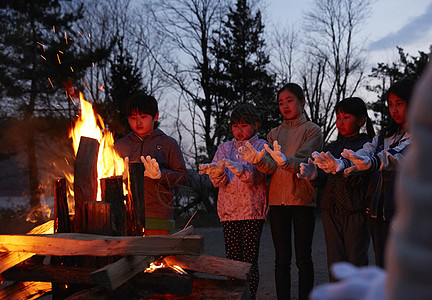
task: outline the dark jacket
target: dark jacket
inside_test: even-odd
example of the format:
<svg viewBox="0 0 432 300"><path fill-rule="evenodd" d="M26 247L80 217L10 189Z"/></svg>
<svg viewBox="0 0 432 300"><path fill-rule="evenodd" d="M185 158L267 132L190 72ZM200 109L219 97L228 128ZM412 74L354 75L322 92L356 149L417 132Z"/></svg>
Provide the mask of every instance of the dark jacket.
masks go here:
<svg viewBox="0 0 432 300"><path fill-rule="evenodd" d="M184 159L181 151L176 140L168 136L160 129L156 129L148 135L142 138L138 136L133 132L122 138L115 143L115 149L122 158L129 157L130 163L141 162L140 157L149 155L159 163L161 174L161 178L156 180L144 177L145 212L145 216L152 218L172 219L174 210L172 202L173 198L173 188L180 185L185 185L187 181L187 174Z"/></svg>
<svg viewBox="0 0 432 300"><path fill-rule="evenodd" d="M365 172L354 174L349 176L345 175L343 171L335 174L327 174L321 171L319 173L318 180L320 186L324 186L321 201L321 208L324 210L330 210L339 215L347 215L359 212L366 212L366 193L369 181L369 172ZM371 141L371 139L368 135L363 133L352 137L340 137L335 141L329 144L324 151L329 151L335 158L340 158L341 154L344 149L351 149L355 151L362 148L364 144Z"/></svg>

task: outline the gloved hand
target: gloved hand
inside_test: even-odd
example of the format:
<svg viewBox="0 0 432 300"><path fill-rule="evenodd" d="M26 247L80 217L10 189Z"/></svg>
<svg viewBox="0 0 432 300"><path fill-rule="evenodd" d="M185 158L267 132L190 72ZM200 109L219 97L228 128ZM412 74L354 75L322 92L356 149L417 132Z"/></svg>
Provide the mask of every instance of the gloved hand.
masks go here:
<svg viewBox="0 0 432 300"><path fill-rule="evenodd" d="M141 160L143 163L145 168L144 175L146 177L148 177L152 179L160 179L161 177L161 173L159 168L159 164L157 163L156 159L149 157L151 156L146 156L145 159L142 155L141 157L140 156Z"/></svg>
<svg viewBox="0 0 432 300"><path fill-rule="evenodd" d="M125 157L124 160L124 170L122 174L122 177L123 181L127 181L127 180L129 176L129 157Z"/></svg>
<svg viewBox="0 0 432 300"><path fill-rule="evenodd" d="M206 174L212 177L216 177L221 176L224 172L224 165L221 161L217 163L203 164L199 165L199 175Z"/></svg>
<svg viewBox="0 0 432 300"><path fill-rule="evenodd" d="M322 152L320 153L316 151L312 153L312 157L314 158L314 163L321 169L325 172L335 174L340 171L344 170L344 165L342 160L340 159L336 159L330 152L326 152L326 153Z"/></svg>
<svg viewBox="0 0 432 300"><path fill-rule="evenodd" d="M314 180L317 176L317 166L316 166L311 158L309 158L308 161L308 163L300 163L300 173L297 173L297 177L300 178L304 178L308 180Z"/></svg>
<svg viewBox="0 0 432 300"><path fill-rule="evenodd" d="M269 148L267 144L264 145L266 151L271 155L273 159L279 166L284 166L282 165L286 164L287 157L280 151L281 147L278 143L276 139L273 143L273 150Z"/></svg>
<svg viewBox="0 0 432 300"><path fill-rule="evenodd" d="M310 295L310 300L340 300L344 299L363 300L385 300L385 283L386 275L385 271L375 266L361 267L357 267L345 262L340 262L332 265L331 268L332 273L339 281L334 283L324 284L313 289Z"/></svg>
<svg viewBox="0 0 432 300"><path fill-rule="evenodd" d="M350 160L355 166L350 167L344 170L345 174L349 175L350 174L357 171L362 171L370 169L372 164L371 159L367 156L357 155L354 151L346 149L345 148L341 154L342 158L343 157Z"/></svg>
<svg viewBox="0 0 432 300"><path fill-rule="evenodd" d="M256 164L260 162L262 159L266 149L262 149L259 153L248 141L244 146L241 147L237 150L243 155L237 155L237 158L240 158L245 160L252 164Z"/></svg>
<svg viewBox="0 0 432 300"><path fill-rule="evenodd" d="M224 166L226 167L233 172L236 177L240 176L244 169L243 167L244 166L239 163L228 159L223 159Z"/></svg>

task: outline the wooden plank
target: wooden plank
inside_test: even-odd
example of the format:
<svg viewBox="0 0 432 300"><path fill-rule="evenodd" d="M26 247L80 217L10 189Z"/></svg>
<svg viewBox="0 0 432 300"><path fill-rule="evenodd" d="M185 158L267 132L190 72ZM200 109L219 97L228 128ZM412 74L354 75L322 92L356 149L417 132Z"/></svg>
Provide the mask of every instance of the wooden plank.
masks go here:
<svg viewBox="0 0 432 300"><path fill-rule="evenodd" d="M91 284L92 282L89 274L95 270L95 268L89 268L52 265L45 265L30 263L27 262L11 268L2 273L3 280L10 281L33 281L48 282L64 284Z"/></svg>
<svg viewBox="0 0 432 300"><path fill-rule="evenodd" d="M54 215L55 225L54 232L71 232L71 228L67 198L67 191L66 182L65 178L61 178L54 183L54 196L55 194L54 203Z"/></svg>
<svg viewBox="0 0 432 300"><path fill-rule="evenodd" d="M111 207L110 214L112 233L112 235L119 236L125 235L125 228L126 212L125 201L123 186L122 176L112 176L114 177L104 178L100 179L101 187L101 197L103 202L109 203Z"/></svg>
<svg viewBox="0 0 432 300"><path fill-rule="evenodd" d="M85 227L83 231L86 233L102 235L110 235L112 234L110 213L111 209L110 204L102 201L86 201L84 204L85 222L84 220Z"/></svg>
<svg viewBox="0 0 432 300"><path fill-rule="evenodd" d="M99 142L94 139L82 136L80 142L75 161L74 174L74 191L75 205L74 228L74 232L83 232L85 227L84 208L84 203L87 201L95 201L97 192L97 163L99 146Z"/></svg>
<svg viewBox="0 0 432 300"><path fill-rule="evenodd" d="M144 185L144 171L145 171L143 163L130 163L130 171L129 176L130 180L129 189L130 187L131 202L133 210L133 214L135 217L134 223L135 223L137 227L134 231L138 234L142 234L142 229L145 228L145 208Z"/></svg>
<svg viewBox="0 0 432 300"><path fill-rule="evenodd" d="M51 291L51 283L43 282L15 282L0 291L0 300L8 300L37 299L47 293Z"/></svg>
<svg viewBox="0 0 432 300"><path fill-rule="evenodd" d="M144 271L156 258L153 256L135 256L131 257L126 257L122 258L117 261L98 270L94 272L90 275L94 282L110 290L116 289L138 273ZM194 227L190 226L178 232L173 234L173 236L180 237L190 235L193 233L193 228Z"/></svg>
<svg viewBox="0 0 432 300"><path fill-rule="evenodd" d="M177 265L184 269L198 272L239 279L246 280L248 275L250 271L251 265L250 263L242 262L203 254L199 256L190 256L186 255L170 256L163 259L170 266Z"/></svg>
<svg viewBox="0 0 432 300"><path fill-rule="evenodd" d="M4 253L0 253L0 273L2 273L6 270L22 262L35 255L35 253L23 252L6 252ZM34 228L27 234L52 234L54 227L54 220L51 220Z"/></svg>
<svg viewBox="0 0 432 300"><path fill-rule="evenodd" d="M172 236L126 237L118 237L73 233L58 233L51 235L0 235L0 251L6 251L36 253L40 255L69 256L77 255L98 256L133 255L143 256L148 255L157 255L161 256L182 254L199 255L202 249L203 243L203 237L199 235L180 237Z"/></svg>

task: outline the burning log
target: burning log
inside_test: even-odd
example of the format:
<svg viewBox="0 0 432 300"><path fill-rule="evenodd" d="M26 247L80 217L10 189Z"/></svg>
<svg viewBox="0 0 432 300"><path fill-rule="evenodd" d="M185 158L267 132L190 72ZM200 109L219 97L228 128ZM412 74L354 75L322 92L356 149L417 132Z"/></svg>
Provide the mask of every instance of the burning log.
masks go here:
<svg viewBox="0 0 432 300"><path fill-rule="evenodd" d="M158 256L182 254L199 255L202 249L203 237L198 235L180 237L172 236L126 237L118 237L73 233L58 233L49 236L37 235L0 235L0 251L7 251L36 253L40 255L73 256L77 255L98 256L133 255L143 256L148 255L153 255Z"/></svg>
<svg viewBox="0 0 432 300"><path fill-rule="evenodd" d="M155 261L155 257L149 256L134 256L122 258L114 263L106 266L96 271L91 274L93 281L106 288L112 290L116 289L135 275L145 270L149 266L151 262ZM193 234L193 228L194 227L190 226L178 232L173 234L172 236L181 237Z"/></svg>
<svg viewBox="0 0 432 300"><path fill-rule="evenodd" d="M239 261L231 260L223 258L202 254L199 256L190 256L186 255L172 256L165 257L164 260L169 266L177 265L183 269L221 276L225 276L231 278L246 280L251 268L251 264L249 263Z"/></svg>
<svg viewBox="0 0 432 300"><path fill-rule="evenodd" d="M31 299L37 299L46 293L51 291L51 284L46 282L15 282L0 291L0 299L10 300Z"/></svg>
<svg viewBox="0 0 432 300"><path fill-rule="evenodd" d="M97 162L99 146L99 142L94 139L82 136L80 140L78 151L76 156L74 172L74 189L75 205L74 228L74 232L82 232L85 227L84 208L84 203L87 201L95 201L97 193Z"/></svg>
<svg viewBox="0 0 432 300"><path fill-rule="evenodd" d="M145 209L144 186L144 165L141 163L130 163L130 178L131 208L133 212L131 215L134 216L132 226L136 225L135 226L134 235L141 235L143 231L142 230L145 226Z"/></svg>
<svg viewBox="0 0 432 300"><path fill-rule="evenodd" d="M54 228L54 232L71 232L70 219L69 215L69 211L67 199L67 195L66 182L65 177L56 181L54 185L55 204L54 209L54 221L55 219Z"/></svg>
<svg viewBox="0 0 432 300"><path fill-rule="evenodd" d="M126 209L124 201L124 194L123 187L122 176L112 176L114 177L104 178L100 180L101 184L101 195L102 201L109 203L111 207L110 214L112 233L115 236L120 236L125 235L125 225Z"/></svg>
<svg viewBox="0 0 432 300"><path fill-rule="evenodd" d="M8 252L0 254L0 273L2 273L6 270L22 262L35 255L37 253L30 253L26 251L24 252ZM32 229L28 234L49 234L53 233L54 222L55 221L51 220L47 222Z"/></svg>
<svg viewBox="0 0 432 300"><path fill-rule="evenodd" d="M86 201L84 204L84 210L85 214L84 221L85 227L81 230L86 233L104 235L111 235L112 231L111 226L110 209L110 204L105 202L99 201Z"/></svg>

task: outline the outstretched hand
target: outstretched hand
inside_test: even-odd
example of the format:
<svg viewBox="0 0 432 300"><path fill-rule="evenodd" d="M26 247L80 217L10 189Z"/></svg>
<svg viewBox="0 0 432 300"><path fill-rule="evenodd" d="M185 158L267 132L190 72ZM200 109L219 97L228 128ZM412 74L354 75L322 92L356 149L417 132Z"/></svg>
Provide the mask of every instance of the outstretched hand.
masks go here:
<svg viewBox="0 0 432 300"><path fill-rule="evenodd" d="M140 158L143 163L145 168L144 175L146 177L148 177L152 179L159 179L161 178L161 174L158 162L157 163L156 159L149 157L151 156L146 156L144 159L144 156L141 156Z"/></svg>
<svg viewBox="0 0 432 300"><path fill-rule="evenodd" d="M224 166L226 167L233 172L234 175L238 177L239 176L240 176L244 169L243 167L244 166L239 163L228 159L223 159Z"/></svg>
<svg viewBox="0 0 432 300"><path fill-rule="evenodd" d="M256 164L260 162L264 156L265 150L266 149L262 149L259 153L248 141L245 145L246 146L241 146L238 150L241 154L242 155L237 155L237 158L243 159L247 161L252 164Z"/></svg>
<svg viewBox="0 0 432 300"><path fill-rule="evenodd" d="M281 150L281 146L278 143L276 139L273 143L273 151L266 143L264 146L266 151L270 154L273 159L279 166L284 166L282 165L286 164L287 157L279 150Z"/></svg>
<svg viewBox="0 0 432 300"><path fill-rule="evenodd" d="M349 175L350 174L357 171L362 171L370 169L372 164L371 159L367 156L357 155L354 151L346 149L345 148L341 154L341 156L349 160L355 165L344 170L345 174Z"/></svg>
<svg viewBox="0 0 432 300"><path fill-rule="evenodd" d="M200 164L199 167L199 175L206 174L212 177L217 177L223 174L224 172L224 165L221 161L217 163L204 164Z"/></svg>
<svg viewBox="0 0 432 300"><path fill-rule="evenodd" d="M341 159L337 159L329 152L322 152L320 153L316 151L312 153L312 156L316 165L325 172L335 174L340 171L344 170L344 165L342 160Z"/></svg>
<svg viewBox="0 0 432 300"><path fill-rule="evenodd" d="M297 177L299 178L303 178L309 180L314 180L317 176L317 167L311 158L309 158L308 161L308 163L300 163L300 173L297 173Z"/></svg>

